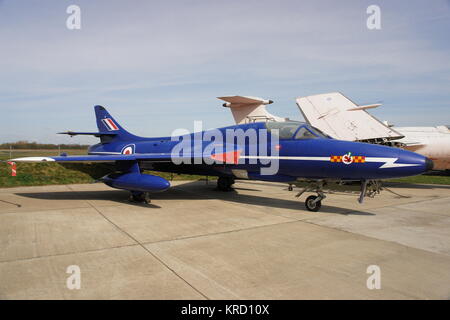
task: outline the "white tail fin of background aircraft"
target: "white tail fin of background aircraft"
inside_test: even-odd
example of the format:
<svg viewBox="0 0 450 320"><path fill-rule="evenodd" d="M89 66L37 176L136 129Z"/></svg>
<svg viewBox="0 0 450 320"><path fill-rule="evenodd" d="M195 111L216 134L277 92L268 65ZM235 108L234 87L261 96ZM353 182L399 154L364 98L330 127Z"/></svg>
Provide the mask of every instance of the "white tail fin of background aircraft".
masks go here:
<svg viewBox="0 0 450 320"><path fill-rule="evenodd" d="M225 107L229 107L233 115L236 124L240 124L253 122L266 121L273 121L282 122L287 120L285 119L271 114L267 111L265 106L272 103L272 100L267 100L260 98L256 97L244 96L226 96L217 98L227 102L222 105Z"/></svg>
<svg viewBox="0 0 450 320"><path fill-rule="evenodd" d="M375 104L359 106L339 92L335 92L296 98L297 104L306 121L313 126L325 132L329 135L336 139L353 141L390 140L399 139L404 136L392 128L387 126L369 114L364 110L378 107L381 104Z"/></svg>

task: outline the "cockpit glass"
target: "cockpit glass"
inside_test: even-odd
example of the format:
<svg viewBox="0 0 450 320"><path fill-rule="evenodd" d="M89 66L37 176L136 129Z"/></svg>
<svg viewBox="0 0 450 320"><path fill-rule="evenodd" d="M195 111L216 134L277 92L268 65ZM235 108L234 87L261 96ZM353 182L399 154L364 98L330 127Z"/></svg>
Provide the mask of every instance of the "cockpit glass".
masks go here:
<svg viewBox="0 0 450 320"><path fill-rule="evenodd" d="M292 122L267 122L266 125L267 129L273 134L275 134L277 129L278 131L278 135L280 139L291 139L301 124L300 123Z"/></svg>
<svg viewBox="0 0 450 320"><path fill-rule="evenodd" d="M310 131L306 128L305 127L301 127L298 131L295 137L295 139L299 140L304 139L314 139L319 138Z"/></svg>
<svg viewBox="0 0 450 320"><path fill-rule="evenodd" d="M322 131L319 129L315 127L310 127L308 128L318 136L322 138L331 138L330 136L326 134Z"/></svg>
<svg viewBox="0 0 450 320"><path fill-rule="evenodd" d="M278 130L279 139L309 139L326 138L330 138L328 136L318 129L310 126L303 122L285 121L287 122L266 122L266 129L273 134L277 134L276 130Z"/></svg>

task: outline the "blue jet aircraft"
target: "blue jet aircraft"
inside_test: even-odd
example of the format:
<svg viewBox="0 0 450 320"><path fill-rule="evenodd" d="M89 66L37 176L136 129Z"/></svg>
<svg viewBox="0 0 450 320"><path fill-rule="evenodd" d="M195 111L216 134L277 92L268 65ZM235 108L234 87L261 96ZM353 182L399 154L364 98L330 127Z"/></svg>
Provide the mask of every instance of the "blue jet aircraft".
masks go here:
<svg viewBox="0 0 450 320"><path fill-rule="evenodd" d="M318 196L309 196L304 203L309 211L318 211L325 196L324 189L336 185L344 187L353 185L352 181L362 182L357 187L360 192L359 202L366 196L372 196L381 190L380 180L421 174L433 168L433 162L424 156L397 148L332 139L317 129L305 123L292 121L282 122L258 122L231 126L214 130L226 136L226 131L247 130L263 131L268 133L266 139L257 138L256 145L252 145L247 138L220 145L226 149L218 153L219 147L205 158L204 153L216 141L203 139L210 131L169 137L146 138L136 136L128 132L101 106L94 106L98 132L61 132L70 136L81 135L92 135L100 138L100 143L90 146L87 155L75 156L62 155L51 157L28 157L9 160L15 162L58 162L64 166L91 173L92 177L111 187L130 191L132 200L149 203L149 193L162 192L170 187L170 182L159 176L143 173L146 170L165 172L194 174L218 177L218 189L224 191L230 190L236 179L246 179L288 183L290 188L294 185L306 187L297 196L306 191L314 191ZM192 147L188 154L173 151L183 138L188 138ZM276 160L278 165L275 174L265 175L260 169L268 167L267 160ZM80 162L98 166L93 170ZM249 152L253 147L264 152L255 153ZM275 151L272 145L276 140Z"/></svg>

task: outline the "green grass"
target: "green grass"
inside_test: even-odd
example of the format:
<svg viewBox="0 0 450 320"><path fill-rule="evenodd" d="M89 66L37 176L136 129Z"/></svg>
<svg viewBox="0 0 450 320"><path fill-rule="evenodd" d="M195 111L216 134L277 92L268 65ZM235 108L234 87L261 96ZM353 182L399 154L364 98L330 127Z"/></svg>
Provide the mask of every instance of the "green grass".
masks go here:
<svg viewBox="0 0 450 320"><path fill-rule="evenodd" d="M83 183L90 183L95 180L89 174L96 174L100 177L108 172L102 172L102 169L95 165L85 164L80 164L83 168L85 172L81 172L77 170L66 168L57 163L17 163L17 177L11 177L11 167L5 162L0 162L0 188L5 187L30 186ZM13 152L13 158L32 156L55 156L59 152L56 150L22 150L19 152ZM204 179L204 176L192 175L181 175L168 173L147 171L146 173L157 175L165 178L168 180L197 180ZM61 152L66 152L70 155L86 154L86 150L61 150ZM5 160L9 159L9 153L2 152L0 155L0 160ZM211 181L215 178L210 177Z"/></svg>
<svg viewBox="0 0 450 320"><path fill-rule="evenodd" d="M450 176L446 176L426 175L421 175L417 176L402 178L388 180L388 181L404 183L419 184L435 184L450 185Z"/></svg>

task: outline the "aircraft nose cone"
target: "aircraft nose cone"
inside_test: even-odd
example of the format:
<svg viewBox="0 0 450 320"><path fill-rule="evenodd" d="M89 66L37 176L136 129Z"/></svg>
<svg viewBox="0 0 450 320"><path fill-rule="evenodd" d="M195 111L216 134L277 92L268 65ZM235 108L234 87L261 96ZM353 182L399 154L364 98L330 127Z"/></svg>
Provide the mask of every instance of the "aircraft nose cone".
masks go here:
<svg viewBox="0 0 450 320"><path fill-rule="evenodd" d="M434 163L430 158L426 158L425 162L426 170L427 171L431 171L434 167Z"/></svg>

